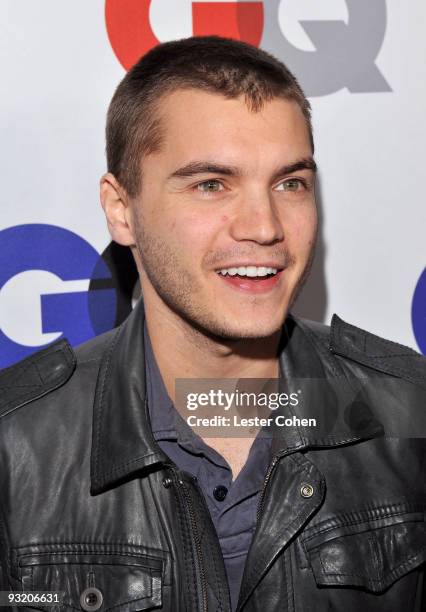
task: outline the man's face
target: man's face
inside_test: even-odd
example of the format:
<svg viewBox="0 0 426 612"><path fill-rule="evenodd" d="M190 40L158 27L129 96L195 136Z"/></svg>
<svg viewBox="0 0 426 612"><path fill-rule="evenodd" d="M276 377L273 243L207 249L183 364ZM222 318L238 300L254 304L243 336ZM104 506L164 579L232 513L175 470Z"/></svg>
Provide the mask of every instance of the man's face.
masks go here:
<svg viewBox="0 0 426 612"><path fill-rule="evenodd" d="M268 337L280 328L310 266L316 238L317 216L314 194L314 175L308 130L302 112L294 102L278 98L264 104L263 109L256 113L249 110L243 99L227 99L220 95L193 89L176 91L164 97L159 106L164 138L160 151L145 157L142 163L142 186L140 194L132 203L132 210L144 301L158 304L193 326L222 338L232 339ZM278 269L276 276L253 277L246 274L265 274L264 267Z"/></svg>

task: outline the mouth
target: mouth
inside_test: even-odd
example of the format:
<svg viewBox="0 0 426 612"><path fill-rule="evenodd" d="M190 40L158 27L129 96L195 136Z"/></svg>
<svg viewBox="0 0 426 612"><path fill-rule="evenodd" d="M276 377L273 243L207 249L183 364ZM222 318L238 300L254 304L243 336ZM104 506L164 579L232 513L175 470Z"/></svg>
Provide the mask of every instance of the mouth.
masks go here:
<svg viewBox="0 0 426 612"><path fill-rule="evenodd" d="M280 284L281 279L284 268L262 267L249 266L251 267L230 268L215 271L218 277L226 286L234 289L248 293L256 294L268 292L275 288Z"/></svg>

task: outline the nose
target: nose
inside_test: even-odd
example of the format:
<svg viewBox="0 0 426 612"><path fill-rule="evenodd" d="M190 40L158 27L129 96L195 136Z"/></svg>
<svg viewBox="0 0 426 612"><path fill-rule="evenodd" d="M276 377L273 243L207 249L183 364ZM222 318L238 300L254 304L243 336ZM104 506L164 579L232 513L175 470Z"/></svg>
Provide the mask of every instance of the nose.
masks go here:
<svg viewBox="0 0 426 612"><path fill-rule="evenodd" d="M284 240L284 235L283 226L272 195L266 190L257 190L250 193L242 193L239 199L235 204L235 209L230 226L230 233L234 240L239 241L249 240L262 244L268 244Z"/></svg>

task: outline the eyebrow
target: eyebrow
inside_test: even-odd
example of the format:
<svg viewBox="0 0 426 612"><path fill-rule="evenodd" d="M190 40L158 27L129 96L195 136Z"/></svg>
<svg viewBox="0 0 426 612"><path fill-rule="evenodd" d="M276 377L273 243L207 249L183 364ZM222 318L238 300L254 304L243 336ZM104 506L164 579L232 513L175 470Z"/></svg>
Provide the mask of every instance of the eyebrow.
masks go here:
<svg viewBox="0 0 426 612"><path fill-rule="evenodd" d="M230 165L226 165L211 161L193 161L179 168L169 175L168 179L175 178L186 178L195 176L201 174L218 174L226 176L230 176L241 177L243 173L240 168ZM313 157L306 157L289 164L283 166L274 173L274 179L302 170L310 170L315 173L318 169Z"/></svg>

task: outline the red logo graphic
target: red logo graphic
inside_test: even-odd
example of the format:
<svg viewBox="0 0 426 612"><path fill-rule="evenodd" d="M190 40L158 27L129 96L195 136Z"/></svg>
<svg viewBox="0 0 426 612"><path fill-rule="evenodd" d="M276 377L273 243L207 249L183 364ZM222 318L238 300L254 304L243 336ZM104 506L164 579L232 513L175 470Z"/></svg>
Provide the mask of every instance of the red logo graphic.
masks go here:
<svg viewBox="0 0 426 612"><path fill-rule="evenodd" d="M143 55L160 42L155 35L150 25L149 14L151 0L106 0L105 7L105 16L108 35L113 50L123 67L127 70ZM263 30L263 2L233 2L227 3L219 2L192 2L192 9L193 36L207 35L217 35L239 40L259 46Z"/></svg>

